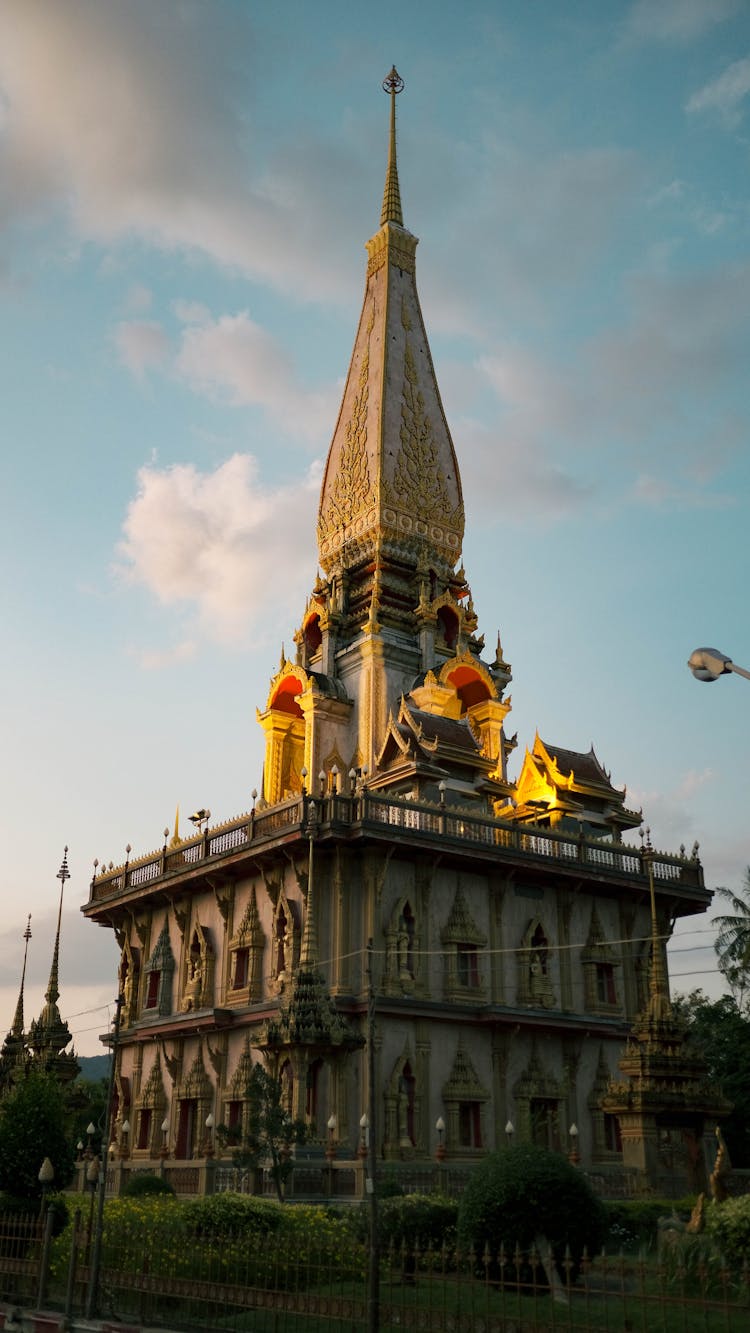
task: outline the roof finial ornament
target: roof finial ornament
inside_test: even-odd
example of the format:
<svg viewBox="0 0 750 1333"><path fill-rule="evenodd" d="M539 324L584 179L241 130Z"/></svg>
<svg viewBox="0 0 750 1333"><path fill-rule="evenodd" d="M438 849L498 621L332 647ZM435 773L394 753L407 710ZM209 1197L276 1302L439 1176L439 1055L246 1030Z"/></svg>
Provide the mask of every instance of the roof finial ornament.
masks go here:
<svg viewBox="0 0 750 1333"><path fill-rule="evenodd" d="M396 128L395 97L404 89L404 83L394 65L382 84L383 90L390 94L391 102L389 147L388 162L381 215L381 226L391 222L403 227L403 218L398 177L396 150Z"/></svg>

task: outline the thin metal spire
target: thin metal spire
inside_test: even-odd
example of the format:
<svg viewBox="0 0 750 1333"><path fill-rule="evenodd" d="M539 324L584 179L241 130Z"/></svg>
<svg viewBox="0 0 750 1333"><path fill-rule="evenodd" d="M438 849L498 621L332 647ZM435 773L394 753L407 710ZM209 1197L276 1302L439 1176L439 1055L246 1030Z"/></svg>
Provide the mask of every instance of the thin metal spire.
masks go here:
<svg viewBox="0 0 750 1333"><path fill-rule="evenodd" d="M70 877L67 861L67 853L68 849L66 845L62 863L56 877L61 881L61 886L56 935L49 981L45 997L50 1006L56 1003L59 998L59 948L63 899L65 883Z"/></svg>
<svg viewBox="0 0 750 1333"><path fill-rule="evenodd" d="M389 153L380 223L384 225L391 222L403 227L403 218L398 177L396 146L396 122L395 97L404 89L404 81L393 66L383 83L383 90L390 94L391 101L390 118Z"/></svg>
<svg viewBox="0 0 750 1333"><path fill-rule="evenodd" d="M24 996L25 976L27 961L28 943L32 935L30 928L31 913L27 919L26 928L22 937L25 942L24 955L19 995L11 1031L14 1036L22 1037L24 1026Z"/></svg>

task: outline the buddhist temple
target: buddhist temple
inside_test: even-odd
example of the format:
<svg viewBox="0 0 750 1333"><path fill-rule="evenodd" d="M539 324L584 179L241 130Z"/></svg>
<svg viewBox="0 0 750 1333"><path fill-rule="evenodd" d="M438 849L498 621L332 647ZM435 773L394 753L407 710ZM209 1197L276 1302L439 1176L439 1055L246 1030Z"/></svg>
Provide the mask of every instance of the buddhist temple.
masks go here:
<svg viewBox="0 0 750 1333"><path fill-rule="evenodd" d="M691 1116L670 1140L670 1163L627 1146L657 1130L615 1087L620 1061L628 1077L653 1005L654 947L660 960L657 1042L670 1043L665 948L676 919L704 911L710 900L697 852L664 852L625 840L641 822L594 752L565 749L536 737L515 781L508 774L511 668L493 628L487 652L462 559L465 513L458 459L442 403L416 285L417 237L405 226L396 150L396 102L404 84L394 68L384 82L390 114L381 223L367 244L364 299L322 481L317 528L318 568L288 654L283 651L257 715L266 751L249 812L211 825L118 866L96 867L85 914L118 936L123 1005L116 1055L116 1098L112 1148L123 1172L158 1169L184 1194L210 1188L248 1188L213 1129L222 1124L236 1143L246 1122L248 1073L260 1061L278 1077L287 1107L309 1127L290 1184L296 1197L360 1192L363 1136L408 1186L429 1187L439 1169L443 1187L456 1189L481 1156L515 1138L571 1155L604 1192L684 1191L722 1107L698 1095L692 1074L680 1083Z"/></svg>

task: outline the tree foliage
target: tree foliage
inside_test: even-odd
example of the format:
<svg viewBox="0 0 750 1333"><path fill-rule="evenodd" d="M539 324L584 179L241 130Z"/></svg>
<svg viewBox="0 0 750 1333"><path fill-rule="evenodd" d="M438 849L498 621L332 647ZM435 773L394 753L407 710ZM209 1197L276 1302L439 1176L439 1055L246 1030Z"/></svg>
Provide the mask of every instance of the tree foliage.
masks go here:
<svg viewBox="0 0 750 1333"><path fill-rule="evenodd" d="M741 1006L750 988L750 866L745 870L745 880L738 893L724 887L717 888L716 893L731 908L729 912L713 918L713 924L718 927L716 946L719 969L726 978L732 992Z"/></svg>
<svg viewBox="0 0 750 1333"><path fill-rule="evenodd" d="M310 1134L305 1121L293 1118L284 1103L281 1081L259 1064L254 1064L246 1089L247 1116L244 1136L233 1155L234 1164L241 1169L267 1167L273 1180L279 1201L283 1201L285 1184L294 1167L292 1151L294 1146L303 1144ZM233 1132L224 1125L219 1125L216 1132L225 1143L233 1142Z"/></svg>
<svg viewBox="0 0 750 1333"><path fill-rule="evenodd" d="M675 1007L687 1023L689 1039L699 1046L705 1059L711 1080L718 1085L733 1105L731 1115L721 1124L733 1166L750 1167L750 1017L742 1010L733 996L725 996L713 1002L699 989L685 997L675 997Z"/></svg>
<svg viewBox="0 0 750 1333"><path fill-rule="evenodd" d="M74 1151L65 1099L58 1083L51 1075L32 1073L20 1080L14 1089L0 1104L0 1189L19 1199L38 1200L42 1191L38 1176L44 1158L49 1157L54 1170L54 1189L63 1189L68 1185L73 1171Z"/></svg>
<svg viewBox="0 0 750 1333"><path fill-rule="evenodd" d="M585 1247L591 1255L597 1253L604 1238L606 1221L603 1206L593 1192L584 1175L559 1154L531 1145L518 1145L491 1154L472 1172L460 1201L458 1217L458 1240L460 1248L481 1255L486 1243L494 1256L503 1245L508 1260L512 1260L517 1244L523 1252L530 1250L538 1237L543 1236L551 1244L559 1271L563 1273L566 1247L571 1251L573 1277Z"/></svg>

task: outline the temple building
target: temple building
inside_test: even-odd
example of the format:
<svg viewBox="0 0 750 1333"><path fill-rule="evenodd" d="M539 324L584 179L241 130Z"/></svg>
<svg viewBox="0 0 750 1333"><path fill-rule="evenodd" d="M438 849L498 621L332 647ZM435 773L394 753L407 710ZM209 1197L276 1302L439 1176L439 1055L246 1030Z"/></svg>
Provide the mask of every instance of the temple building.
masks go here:
<svg viewBox="0 0 750 1333"><path fill-rule="evenodd" d="M266 742L263 774L248 815L167 840L158 852L96 870L85 914L118 935L122 1008L117 1054L113 1150L129 1170L163 1170L184 1193L202 1187L197 1165L210 1164L213 1181L231 1181L231 1149L222 1156L214 1128L221 1123L238 1138L247 1117L246 1081L258 1060L279 1076L287 1104L311 1129L293 1186L298 1193L328 1152L330 1192L352 1192L365 1126L381 1161L414 1183L439 1165L448 1180L512 1138L566 1152L606 1188L682 1192L702 1180L704 1140L722 1108L701 1090L698 1069L684 1081L680 1114L663 1100L641 1115L622 1081L634 1071L649 1003L661 1016L649 1039L670 1041L665 947L677 918L703 911L710 900L696 850L664 853L622 840L642 823L593 751L578 752L536 739L515 782L508 775L511 670L500 645L487 653L462 558L465 515L458 461L444 412L414 277L417 239L404 225L396 157L395 106L402 83L394 68L383 85L390 96L390 134L380 226L368 242L364 301L322 482L317 529L319 571L296 629L293 655L283 653L257 717ZM646 1155L631 1148L641 1134L654 1146Z"/></svg>

